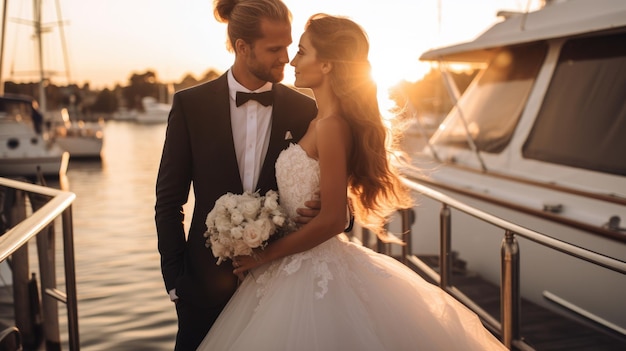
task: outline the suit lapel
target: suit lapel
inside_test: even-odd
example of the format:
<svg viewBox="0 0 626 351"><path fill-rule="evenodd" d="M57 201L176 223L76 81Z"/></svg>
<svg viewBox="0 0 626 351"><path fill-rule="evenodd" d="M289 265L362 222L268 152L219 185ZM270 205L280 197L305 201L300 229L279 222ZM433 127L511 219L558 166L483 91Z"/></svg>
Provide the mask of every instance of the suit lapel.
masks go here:
<svg viewBox="0 0 626 351"><path fill-rule="evenodd" d="M230 109L230 98L226 72L214 82L212 99L214 99L210 105L213 110L208 113L215 116L217 123L206 127L213 129L212 134L220 147L220 152L223 156L223 167L222 172L229 172L229 178L236 179L240 188L238 193L243 192L243 185L241 181L238 163L237 160L233 136Z"/></svg>

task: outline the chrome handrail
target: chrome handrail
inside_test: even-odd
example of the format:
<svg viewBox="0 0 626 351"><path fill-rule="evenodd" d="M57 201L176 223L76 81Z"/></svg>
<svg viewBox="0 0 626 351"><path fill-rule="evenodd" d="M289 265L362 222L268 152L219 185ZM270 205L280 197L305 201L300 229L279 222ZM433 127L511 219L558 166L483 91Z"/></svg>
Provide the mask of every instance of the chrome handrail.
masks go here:
<svg viewBox="0 0 626 351"><path fill-rule="evenodd" d="M45 233L45 228L54 222L58 217L62 217L62 225L64 248L63 252L66 290L65 294L56 291L62 298L56 298L60 301L66 303L67 309L69 344L70 350L79 350L78 318L73 239L72 204L76 197L74 193L10 179L0 177L0 186L22 191L28 193L42 195L50 198L42 207L0 236L0 261L4 261L22 247L28 244L29 240L41 233ZM56 290L56 281L52 287L44 286L42 281L42 291Z"/></svg>
<svg viewBox="0 0 626 351"><path fill-rule="evenodd" d="M619 273L626 274L626 262L585 249L520 226L487 213L428 187L418 183L416 178L405 177L401 179L411 190L428 197L442 204L440 229L441 242L440 255L440 274L436 273L409 252L407 259L421 269L432 279L438 282L441 288L449 292L477 313L487 324L491 329L495 329L500 332L502 342L510 349L514 346L521 350L533 350L519 336L520 305L521 301L519 269L519 248L515 239L517 235L547 247ZM501 250L501 323L496 320L457 289L448 285L450 270L450 249L449 244L451 235L449 222L451 217L449 208L454 208L471 216L505 230ZM403 218L403 232L410 232L410 222L404 219L408 211L400 211Z"/></svg>
<svg viewBox="0 0 626 351"><path fill-rule="evenodd" d="M470 206L451 197L427 187L407 178L403 178L403 182L413 190L429 197L472 216L494 225L505 230L508 230L516 234L535 242L566 254L626 275L626 262L615 259L551 237L545 234L540 233L507 221Z"/></svg>

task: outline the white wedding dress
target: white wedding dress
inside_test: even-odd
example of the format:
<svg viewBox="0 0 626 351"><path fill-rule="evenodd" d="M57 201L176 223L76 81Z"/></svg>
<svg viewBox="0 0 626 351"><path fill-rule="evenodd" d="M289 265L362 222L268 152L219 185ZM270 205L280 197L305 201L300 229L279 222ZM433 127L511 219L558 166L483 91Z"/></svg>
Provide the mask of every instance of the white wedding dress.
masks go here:
<svg viewBox="0 0 626 351"><path fill-rule="evenodd" d="M339 235L310 250L278 260L256 270L244 280L197 350L208 351L305 351L309 350L330 351L345 351L464 350L507 350L502 344L484 328L477 316L438 287L427 282L405 266L394 259L347 241L343 235ZM316 160L309 158L300 145L294 144L281 153L276 163L276 173L281 203L292 217L296 215L296 208L301 207L304 201L312 197L319 187L319 166Z"/></svg>

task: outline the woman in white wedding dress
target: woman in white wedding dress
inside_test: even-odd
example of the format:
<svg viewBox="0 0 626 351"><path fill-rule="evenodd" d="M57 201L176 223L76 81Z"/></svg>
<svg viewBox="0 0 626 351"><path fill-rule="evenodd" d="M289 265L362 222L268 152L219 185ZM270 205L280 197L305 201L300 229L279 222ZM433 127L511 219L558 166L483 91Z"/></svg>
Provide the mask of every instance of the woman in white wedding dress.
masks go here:
<svg viewBox="0 0 626 351"><path fill-rule="evenodd" d="M256 255L235 258L236 274L249 273L197 350L288 351L319 350L329 351L380 350L507 350L502 344L484 328L477 316L438 287L427 282L396 260L350 242L341 233L345 225L345 209L350 198L358 223L377 231L384 240L386 236L381 229L385 219L394 209L411 206L410 195L402 186L394 169L388 161L390 153L386 147L387 133L382 121L376 100L376 87L370 76L369 46L365 32L356 24L348 19L319 14L311 17L301 38L298 53L291 63L296 71L295 86L313 89L320 111L300 142L282 152L276 163L276 174L281 202L290 216L297 216L296 209L306 201L320 196L322 204L319 215L296 231L270 244Z"/></svg>

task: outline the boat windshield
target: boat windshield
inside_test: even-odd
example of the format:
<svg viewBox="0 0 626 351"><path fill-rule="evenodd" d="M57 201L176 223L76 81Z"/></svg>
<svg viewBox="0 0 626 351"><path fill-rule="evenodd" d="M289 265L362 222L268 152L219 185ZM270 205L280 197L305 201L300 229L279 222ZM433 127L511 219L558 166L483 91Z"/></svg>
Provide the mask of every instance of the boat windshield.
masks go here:
<svg viewBox="0 0 626 351"><path fill-rule="evenodd" d="M626 176L626 158L623 153L626 149L626 60L626 33L574 39L565 43L561 52L556 69L535 123L523 149L523 157L532 159L618 175Z"/></svg>
<svg viewBox="0 0 626 351"><path fill-rule="evenodd" d="M14 120L22 122L30 122L31 120L33 111L32 102L23 99L0 96L0 115L3 119L10 120Z"/></svg>
<svg viewBox="0 0 626 351"><path fill-rule="evenodd" d="M547 52L547 44L540 42L521 46L504 48L495 54L487 66L467 89L432 139L432 143L465 148L469 148L466 128L461 117L467 122L467 128L478 149L482 152L497 153L502 151L510 141L513 133Z"/></svg>

